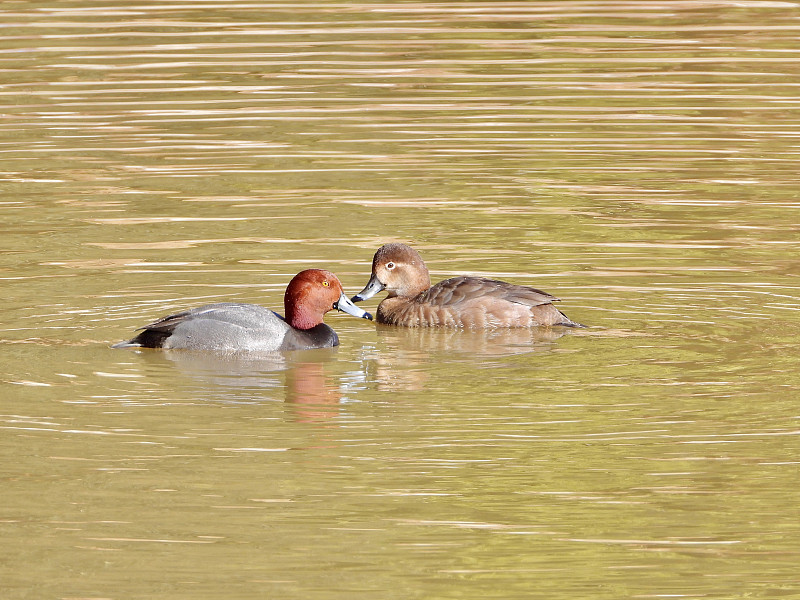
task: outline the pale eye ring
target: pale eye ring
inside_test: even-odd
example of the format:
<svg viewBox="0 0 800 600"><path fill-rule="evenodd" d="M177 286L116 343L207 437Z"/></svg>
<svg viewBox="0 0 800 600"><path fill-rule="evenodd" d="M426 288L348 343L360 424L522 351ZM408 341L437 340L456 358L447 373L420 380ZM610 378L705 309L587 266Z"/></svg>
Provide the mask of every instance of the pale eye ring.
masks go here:
<svg viewBox="0 0 800 600"><path fill-rule="evenodd" d="M385 266L387 270L391 270L395 268L396 264L392 262L388 262Z"/></svg>

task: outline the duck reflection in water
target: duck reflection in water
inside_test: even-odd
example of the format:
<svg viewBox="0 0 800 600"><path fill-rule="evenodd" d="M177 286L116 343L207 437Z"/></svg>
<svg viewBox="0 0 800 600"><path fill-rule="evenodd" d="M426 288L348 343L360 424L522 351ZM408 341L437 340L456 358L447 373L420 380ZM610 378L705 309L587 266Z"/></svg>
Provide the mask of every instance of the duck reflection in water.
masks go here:
<svg viewBox="0 0 800 600"><path fill-rule="evenodd" d="M479 365L483 368L490 366L497 360L514 356L550 352L554 347L553 342L566 334L567 330L563 328L516 328L485 330L462 330L450 328L408 328L377 325L377 332L380 343L380 351L373 353L366 361L365 372L369 372L369 379L382 391L421 391L426 388L432 372L441 372L441 363L468 361Z"/></svg>
<svg viewBox="0 0 800 600"><path fill-rule="evenodd" d="M333 349L281 352L222 354L181 350L166 350L162 352L145 352L138 354L150 370L163 372L166 366L177 370L192 381L189 391L195 400L239 404L286 401L292 419L301 422L321 422L336 419L345 409L344 394L349 382L357 381L361 386L382 391L399 392L424 391L429 384L431 374L441 370L441 362L468 361L484 368L501 358L550 351L554 341L565 334L564 328L475 330L467 331L439 328L415 329L380 326L376 327L378 344L363 347L356 367L342 374L337 368L339 351ZM180 386L181 378L168 374L172 386Z"/></svg>
<svg viewBox="0 0 800 600"><path fill-rule="evenodd" d="M339 414L342 395L334 379L325 372L325 364L335 362L335 350L294 351L293 352L245 353L225 355L181 350L167 350L162 353L142 353L143 358L152 366L163 366L165 357L183 374L194 382L193 391L198 400L232 403L252 403L276 401L284 401L292 407L293 418L298 421L307 422L331 419Z"/></svg>

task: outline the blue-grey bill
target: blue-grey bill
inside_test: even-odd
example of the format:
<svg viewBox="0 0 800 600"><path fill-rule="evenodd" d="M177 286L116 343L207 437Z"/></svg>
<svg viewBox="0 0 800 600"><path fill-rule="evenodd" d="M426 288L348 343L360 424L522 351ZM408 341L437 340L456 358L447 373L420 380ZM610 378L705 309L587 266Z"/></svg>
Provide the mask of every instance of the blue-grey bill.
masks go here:
<svg viewBox="0 0 800 600"><path fill-rule="evenodd" d="M380 282L374 274L368 282L364 289L351 298L353 302L358 302L366 300L385 289L385 285Z"/></svg>
<svg viewBox="0 0 800 600"><path fill-rule="evenodd" d="M372 315L366 311L358 307L343 293L342 293L339 299L333 304L334 308L342 312L344 312L353 316L370 320L373 320Z"/></svg>

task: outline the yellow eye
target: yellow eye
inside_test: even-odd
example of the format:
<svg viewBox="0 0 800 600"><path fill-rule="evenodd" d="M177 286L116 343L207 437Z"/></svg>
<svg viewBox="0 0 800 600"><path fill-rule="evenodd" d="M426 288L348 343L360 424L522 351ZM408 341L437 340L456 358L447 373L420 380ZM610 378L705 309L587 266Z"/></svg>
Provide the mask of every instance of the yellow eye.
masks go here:
<svg viewBox="0 0 800 600"><path fill-rule="evenodd" d="M325 287L329 287L329 282L326 280L322 282L322 285Z"/></svg>

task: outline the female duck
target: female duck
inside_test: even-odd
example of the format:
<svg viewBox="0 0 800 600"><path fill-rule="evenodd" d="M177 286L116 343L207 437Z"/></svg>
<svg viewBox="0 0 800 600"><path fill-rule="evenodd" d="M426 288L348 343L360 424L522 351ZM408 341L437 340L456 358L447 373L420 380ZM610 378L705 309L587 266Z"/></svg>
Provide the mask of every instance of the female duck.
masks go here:
<svg viewBox="0 0 800 600"><path fill-rule="evenodd" d="M351 299L355 302L366 300L384 289L389 294L378 306L377 323L413 327L449 327L482 328L546 326L559 325L581 327L571 320L552 305L558 298L537 289L484 278L462 276L445 280L432 287L428 270L419 254L409 246L399 243L390 243L381 247L374 256L371 277L365 288Z"/></svg>
<svg viewBox="0 0 800 600"><path fill-rule="evenodd" d="M325 270L312 269L300 272L292 279L287 287L284 299L286 318L260 305L237 303L214 303L168 316L142 327L143 331L131 340L118 343L112 347L140 347L225 352L298 350L336 346L340 342L334 330L322 322L325 312L336 309L360 318L373 319L370 314L354 305L345 295L340 282L334 274Z"/></svg>

